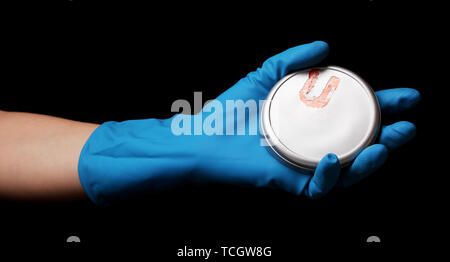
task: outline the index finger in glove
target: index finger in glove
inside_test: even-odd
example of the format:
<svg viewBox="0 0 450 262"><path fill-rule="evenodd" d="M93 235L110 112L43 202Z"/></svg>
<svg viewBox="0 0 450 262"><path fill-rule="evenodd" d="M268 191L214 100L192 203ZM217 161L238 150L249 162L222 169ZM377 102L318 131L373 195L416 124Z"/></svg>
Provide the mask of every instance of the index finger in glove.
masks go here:
<svg viewBox="0 0 450 262"><path fill-rule="evenodd" d="M246 79L259 86L263 87L267 90L269 90L282 78L291 71L309 67L320 62L328 55L329 49L328 44L322 41L317 41L302 45L291 48L268 59L263 63L262 67L248 74Z"/></svg>

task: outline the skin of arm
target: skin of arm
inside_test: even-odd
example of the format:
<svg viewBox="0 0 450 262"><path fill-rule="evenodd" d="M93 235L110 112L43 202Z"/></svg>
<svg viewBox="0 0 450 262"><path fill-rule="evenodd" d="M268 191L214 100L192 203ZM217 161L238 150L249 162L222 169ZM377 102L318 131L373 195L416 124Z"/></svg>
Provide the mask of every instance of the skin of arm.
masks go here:
<svg viewBox="0 0 450 262"><path fill-rule="evenodd" d="M74 200L87 198L80 183L78 175L78 161L81 150L92 132L97 128L98 124L79 122L50 116L28 113L0 111L0 198L30 201L35 200Z"/></svg>

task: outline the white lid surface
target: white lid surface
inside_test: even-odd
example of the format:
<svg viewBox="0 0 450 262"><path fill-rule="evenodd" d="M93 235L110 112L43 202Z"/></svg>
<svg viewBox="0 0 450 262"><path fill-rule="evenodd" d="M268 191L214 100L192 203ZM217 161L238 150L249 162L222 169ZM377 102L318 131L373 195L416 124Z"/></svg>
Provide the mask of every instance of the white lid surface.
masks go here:
<svg viewBox="0 0 450 262"><path fill-rule="evenodd" d="M262 119L263 131L270 146L280 157L290 163L303 168L313 169L322 158L328 153L333 153L337 155L341 164L346 165L364 148L372 143L378 130L380 122L379 106L375 95L372 90L360 77L345 69L333 66L331 67L310 69L296 72L285 77L276 84L269 94L263 108Z"/></svg>

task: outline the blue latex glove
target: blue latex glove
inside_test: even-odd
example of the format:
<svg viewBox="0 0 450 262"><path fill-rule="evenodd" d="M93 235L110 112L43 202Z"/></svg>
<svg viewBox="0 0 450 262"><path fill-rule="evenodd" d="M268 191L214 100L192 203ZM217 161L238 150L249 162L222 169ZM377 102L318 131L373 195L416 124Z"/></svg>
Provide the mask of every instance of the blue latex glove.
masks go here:
<svg viewBox="0 0 450 262"><path fill-rule="evenodd" d="M261 137L257 135L179 135L175 135L170 131L173 118L186 117L178 114L171 118L162 120L153 119L118 122L106 122L96 129L83 147L79 161L79 175L83 188L92 201L100 205L107 205L122 200L185 184L194 184L217 183L244 186L278 188L299 195L315 198L327 193L335 186L349 186L359 181L374 171L384 163L388 155L388 151L399 147L415 136L415 126L411 123L402 121L382 128L378 143L364 149L349 167L342 172L337 157L333 154L326 155L319 163L313 175L300 173L278 162L261 143ZM217 101L234 100L263 100L276 82L291 71L313 66L324 59L328 53L328 45L321 40L289 49L265 61L262 67L250 73L218 97ZM415 89L399 88L377 92L382 112L394 113L410 108L419 101L420 95ZM235 119L234 124L239 121L250 121L254 118L260 119L258 113L254 113L243 119ZM224 126L232 123L227 119Z"/></svg>

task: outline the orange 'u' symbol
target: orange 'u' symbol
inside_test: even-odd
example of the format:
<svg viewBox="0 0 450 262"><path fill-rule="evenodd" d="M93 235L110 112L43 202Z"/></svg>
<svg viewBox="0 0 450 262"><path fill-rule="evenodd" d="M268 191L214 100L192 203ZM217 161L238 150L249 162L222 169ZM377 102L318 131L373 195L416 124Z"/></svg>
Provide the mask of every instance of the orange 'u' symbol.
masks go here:
<svg viewBox="0 0 450 262"><path fill-rule="evenodd" d="M321 94L317 97L311 95L311 91L314 87L319 75L319 70L314 69L309 73L309 77L300 91L300 99L306 106L311 107L318 108L322 108L326 106L330 100L334 92L337 88L339 84L340 80L337 76L332 76L328 81L325 88L322 90Z"/></svg>

